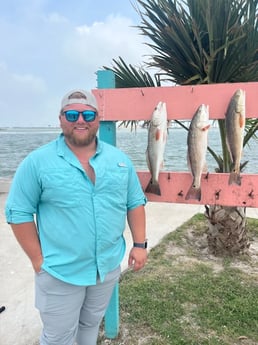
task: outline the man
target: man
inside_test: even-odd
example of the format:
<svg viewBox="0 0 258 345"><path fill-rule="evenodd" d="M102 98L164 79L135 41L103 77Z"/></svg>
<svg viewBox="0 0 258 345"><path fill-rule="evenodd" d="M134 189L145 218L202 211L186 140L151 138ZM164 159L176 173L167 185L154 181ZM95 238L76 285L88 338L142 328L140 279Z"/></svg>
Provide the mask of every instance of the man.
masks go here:
<svg viewBox="0 0 258 345"><path fill-rule="evenodd" d="M126 219L132 234L134 245L129 254L128 264L137 272L145 265L147 259L145 225L145 212L144 207L146 200L135 171L129 158L118 149L97 139L99 122L97 102L93 94L83 90L73 90L63 97L59 118L62 134L54 141L30 153L18 167L6 202L6 216L19 243L30 259L35 272L35 284L36 306L39 310L43 324L43 328L40 341L40 345L73 345L76 339L78 345L95 345L97 340L99 325L108 305L113 289L119 278L120 272L120 264L125 252L125 243L123 235Z"/></svg>

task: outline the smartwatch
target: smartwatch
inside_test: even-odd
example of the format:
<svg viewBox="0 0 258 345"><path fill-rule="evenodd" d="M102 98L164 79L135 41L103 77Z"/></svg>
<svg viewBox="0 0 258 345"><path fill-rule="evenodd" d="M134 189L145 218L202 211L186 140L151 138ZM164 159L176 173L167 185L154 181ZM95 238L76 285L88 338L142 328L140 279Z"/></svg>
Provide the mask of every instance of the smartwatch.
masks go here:
<svg viewBox="0 0 258 345"><path fill-rule="evenodd" d="M139 243L135 242L133 243L133 247L145 249L147 249L147 241L146 239L143 243Z"/></svg>

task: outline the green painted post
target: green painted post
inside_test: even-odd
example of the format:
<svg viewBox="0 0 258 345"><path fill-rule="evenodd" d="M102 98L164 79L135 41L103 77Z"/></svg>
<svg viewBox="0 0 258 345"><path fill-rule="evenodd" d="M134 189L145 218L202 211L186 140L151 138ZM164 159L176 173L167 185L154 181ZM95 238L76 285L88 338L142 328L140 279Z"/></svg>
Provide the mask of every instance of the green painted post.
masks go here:
<svg viewBox="0 0 258 345"><path fill-rule="evenodd" d="M117 283L113 291L109 305L105 314L104 320L105 334L107 338L113 339L118 336L119 328L119 284ZM116 123L113 121L102 121L100 124L99 135L100 139L113 145L116 146ZM108 88L115 88L115 74L111 71L106 70L97 71L97 85L99 89Z"/></svg>

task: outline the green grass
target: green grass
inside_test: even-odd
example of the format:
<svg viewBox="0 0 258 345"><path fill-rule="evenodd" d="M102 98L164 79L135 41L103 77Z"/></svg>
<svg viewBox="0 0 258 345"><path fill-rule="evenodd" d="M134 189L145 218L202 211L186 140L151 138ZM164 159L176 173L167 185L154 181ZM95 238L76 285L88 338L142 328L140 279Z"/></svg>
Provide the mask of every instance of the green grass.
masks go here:
<svg viewBox="0 0 258 345"><path fill-rule="evenodd" d="M98 344L134 345L138 344L159 345L234 345L238 344L247 345L258 345L258 285L257 268L257 258L234 258L230 259L216 258L209 255L205 249L205 233L207 226L205 218L201 215L197 215L181 227L164 238L161 243L150 251L148 263L142 271L135 273L129 271L122 275L120 286L120 336L114 340L105 340L102 333ZM248 228L253 242L258 239L258 220L248 220Z"/></svg>

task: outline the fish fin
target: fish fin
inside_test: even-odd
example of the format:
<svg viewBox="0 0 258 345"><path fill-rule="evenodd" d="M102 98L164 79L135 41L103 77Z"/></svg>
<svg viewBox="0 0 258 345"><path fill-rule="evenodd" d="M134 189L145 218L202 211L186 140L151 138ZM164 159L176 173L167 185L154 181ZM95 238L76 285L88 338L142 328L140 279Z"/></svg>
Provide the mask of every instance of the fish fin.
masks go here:
<svg viewBox="0 0 258 345"><path fill-rule="evenodd" d="M150 193L158 195L161 195L160 187L158 182L154 182L153 184L152 180L153 179L151 179L148 184L145 190L146 193Z"/></svg>
<svg viewBox="0 0 258 345"><path fill-rule="evenodd" d="M242 115L240 115L239 118L239 124L240 128L243 128L245 125L245 117Z"/></svg>
<svg viewBox="0 0 258 345"><path fill-rule="evenodd" d="M211 126L210 123L209 123L206 121L202 121L200 120L197 124L196 126L199 130L204 131L208 130L210 127Z"/></svg>
<svg viewBox="0 0 258 345"><path fill-rule="evenodd" d="M202 131L205 131L209 129L210 128L210 124L207 125L201 128Z"/></svg>
<svg viewBox="0 0 258 345"><path fill-rule="evenodd" d="M162 131L159 129L157 129L155 133L155 140L158 141L159 141L162 135Z"/></svg>
<svg viewBox="0 0 258 345"><path fill-rule="evenodd" d="M240 173L239 173L235 171L234 171L230 173L228 183L229 185L234 184L236 184L240 186L241 184L241 180Z"/></svg>
<svg viewBox="0 0 258 345"><path fill-rule="evenodd" d="M148 152L148 148L147 147L146 154L146 161L149 171L151 171L151 166Z"/></svg>
<svg viewBox="0 0 258 345"><path fill-rule="evenodd" d="M192 185L189 189L186 195L185 199L187 200L192 199L200 201L201 199L201 188L196 188Z"/></svg>

